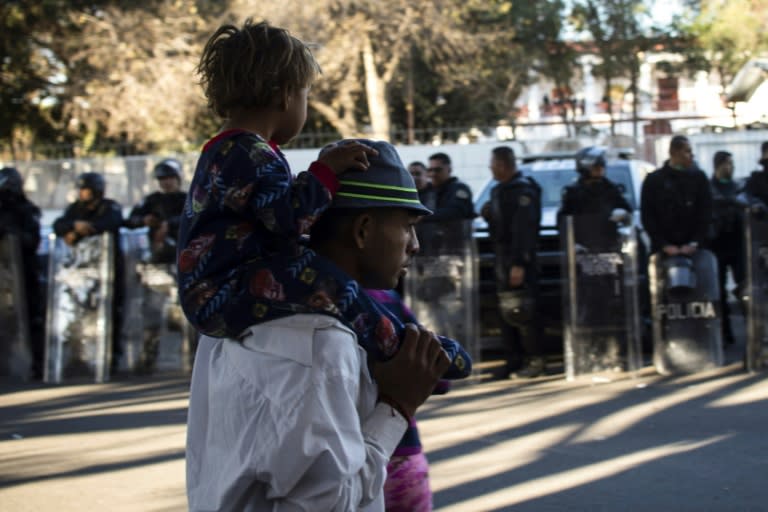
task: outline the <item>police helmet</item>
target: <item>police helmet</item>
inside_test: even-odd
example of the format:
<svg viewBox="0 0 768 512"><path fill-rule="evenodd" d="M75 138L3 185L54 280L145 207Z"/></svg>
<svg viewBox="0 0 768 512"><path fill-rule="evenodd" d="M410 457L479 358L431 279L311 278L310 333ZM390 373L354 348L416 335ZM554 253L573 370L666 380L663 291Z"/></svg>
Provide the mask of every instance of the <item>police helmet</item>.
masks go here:
<svg viewBox="0 0 768 512"><path fill-rule="evenodd" d="M181 181L182 175L182 165L178 160L171 158L166 158L154 166L154 178L159 179L169 177L175 177Z"/></svg>
<svg viewBox="0 0 768 512"><path fill-rule="evenodd" d="M606 166L605 149L597 146L590 146L580 150L576 155L576 164L577 170L581 175L588 175L593 166L599 166L604 167Z"/></svg>
<svg viewBox="0 0 768 512"><path fill-rule="evenodd" d="M101 197L105 193L106 183L104 178L101 174L93 172L87 172L79 175L76 182L78 189L86 188L92 190L94 194Z"/></svg>
<svg viewBox="0 0 768 512"><path fill-rule="evenodd" d="M23 195L23 188L22 177L16 168L12 167L3 167L0 171L0 191L7 192L17 195Z"/></svg>

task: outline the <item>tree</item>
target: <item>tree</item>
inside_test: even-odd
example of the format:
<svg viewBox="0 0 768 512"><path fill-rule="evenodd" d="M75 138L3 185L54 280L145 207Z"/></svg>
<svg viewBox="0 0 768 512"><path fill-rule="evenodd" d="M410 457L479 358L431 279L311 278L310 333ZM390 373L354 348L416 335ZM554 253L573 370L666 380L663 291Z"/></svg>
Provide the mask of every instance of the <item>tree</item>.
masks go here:
<svg viewBox="0 0 768 512"><path fill-rule="evenodd" d="M639 63L638 53L649 47L649 40L646 36L646 31L642 26L642 20L648 16L648 7L643 0L583 0L574 4L573 17L578 28L587 30L591 35L597 52L602 62L594 69L604 79L611 134L615 135L615 121L613 113L613 102L610 92L616 78L628 77L633 100L632 106L634 134L637 138L637 115Z"/></svg>
<svg viewBox="0 0 768 512"><path fill-rule="evenodd" d="M367 134L375 138L390 138L392 133L390 102L396 86L403 83L402 78L407 74L411 55L417 54L434 69L450 59L461 59L474 49L473 38L459 27L455 0L394 0L389 2L367 1L329 0L316 5L316 11L310 14L311 19L304 22L304 27L323 28L313 32L319 45L317 54L324 71L323 79L318 84L318 91L312 104L343 136Z"/></svg>
<svg viewBox="0 0 768 512"><path fill-rule="evenodd" d="M768 35L764 29L768 24L768 0L701 0L700 12L689 26L683 28L692 38L695 43L694 51L699 50L703 51L709 69L713 68L717 70L723 92L740 68L752 58L768 51Z"/></svg>

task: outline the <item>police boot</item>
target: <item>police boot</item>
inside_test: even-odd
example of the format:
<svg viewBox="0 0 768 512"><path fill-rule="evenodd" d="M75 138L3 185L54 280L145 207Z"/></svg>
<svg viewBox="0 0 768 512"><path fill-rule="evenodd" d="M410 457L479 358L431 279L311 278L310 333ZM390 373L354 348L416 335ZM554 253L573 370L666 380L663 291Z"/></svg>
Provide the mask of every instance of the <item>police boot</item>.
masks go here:
<svg viewBox="0 0 768 512"><path fill-rule="evenodd" d="M541 376L545 373L545 360L541 357L531 357L526 366L510 375L510 378L533 378Z"/></svg>

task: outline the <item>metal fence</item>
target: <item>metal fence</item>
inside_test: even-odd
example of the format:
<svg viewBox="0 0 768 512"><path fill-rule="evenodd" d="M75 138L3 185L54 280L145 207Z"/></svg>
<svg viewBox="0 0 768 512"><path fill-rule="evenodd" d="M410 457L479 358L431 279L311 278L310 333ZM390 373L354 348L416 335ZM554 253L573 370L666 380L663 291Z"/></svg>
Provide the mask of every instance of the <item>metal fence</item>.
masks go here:
<svg viewBox="0 0 768 512"><path fill-rule="evenodd" d="M25 180L25 190L30 200L46 211L60 211L76 198L75 179L81 172L98 172L103 174L107 183L106 195L127 208L140 202L143 197L157 188L151 173L154 165L163 158L176 157L183 163L185 174L184 184L188 184L192 178L198 152L117 157L68 158L19 162L5 162L4 165L16 165ZM397 145L404 163L414 160L426 160L430 154L439 151L447 152L454 161L454 174L468 183L475 194L479 194L480 188L490 177L488 169L491 148L498 145L508 145L514 148L519 157L525 154L567 148L573 145L574 139L561 135L544 137L532 132L531 136L506 141L493 132L478 130L468 130L457 136L456 140L446 138L416 145ZM746 130L690 135L695 157L701 168L709 174L712 169L712 157L716 151L725 150L733 153L737 178L744 177L757 168L761 142L768 140L768 130ZM647 135L639 142L626 135L620 135L610 143L633 149L637 158L659 165L667 158L670 135ZM317 156L317 148L308 149L290 148L284 151L295 172L304 169ZM576 140L577 145L602 144L608 142L602 134L581 135Z"/></svg>

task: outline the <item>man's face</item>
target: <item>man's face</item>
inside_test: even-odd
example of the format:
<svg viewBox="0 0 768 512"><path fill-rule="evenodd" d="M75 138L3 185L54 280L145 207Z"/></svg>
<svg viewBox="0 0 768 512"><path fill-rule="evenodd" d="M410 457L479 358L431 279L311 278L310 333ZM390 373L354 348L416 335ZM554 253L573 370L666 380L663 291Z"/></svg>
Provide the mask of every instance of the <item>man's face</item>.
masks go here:
<svg viewBox="0 0 768 512"><path fill-rule="evenodd" d="M78 200L82 202L87 203L93 201L95 197L93 190L89 188L80 188L78 191Z"/></svg>
<svg viewBox="0 0 768 512"><path fill-rule="evenodd" d="M595 179L601 178L604 177L605 173L605 167L601 165L594 165L590 168L589 173L589 177Z"/></svg>
<svg viewBox="0 0 768 512"><path fill-rule="evenodd" d="M451 169L451 165L445 163L438 159L430 159L428 169L429 177L433 185L438 187L450 179Z"/></svg>
<svg viewBox="0 0 768 512"><path fill-rule="evenodd" d="M415 164L417 165L411 165L408 169L410 173L414 180L417 190L423 190L430 182L427 172L426 168L422 165Z"/></svg>
<svg viewBox="0 0 768 512"><path fill-rule="evenodd" d="M398 208L379 209L371 215L371 221L360 256L361 283L365 288L382 289L390 289L395 288L400 277L406 273L406 268L411 262L413 255L419 251L418 239L415 230L415 225L420 217L410 210Z"/></svg>
<svg viewBox="0 0 768 512"><path fill-rule="evenodd" d="M732 179L734 171L734 165L732 157L728 157L719 165L717 171L718 175L722 178L728 179Z"/></svg>
<svg viewBox="0 0 768 512"><path fill-rule="evenodd" d="M507 165L505 161L495 156L492 155L489 167L492 173L493 178L499 182L503 182L509 179L513 176L515 171L515 167L511 167Z"/></svg>
<svg viewBox="0 0 768 512"><path fill-rule="evenodd" d="M685 142L679 149L670 149L670 163L687 169L693 166L693 157L692 148L689 142Z"/></svg>
<svg viewBox="0 0 768 512"><path fill-rule="evenodd" d="M180 180L174 176L168 176L166 177L162 177L157 180L159 188L161 189L163 193L171 193L179 191L180 187Z"/></svg>

